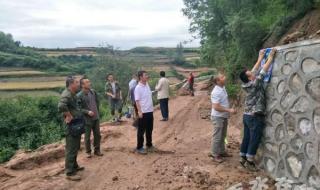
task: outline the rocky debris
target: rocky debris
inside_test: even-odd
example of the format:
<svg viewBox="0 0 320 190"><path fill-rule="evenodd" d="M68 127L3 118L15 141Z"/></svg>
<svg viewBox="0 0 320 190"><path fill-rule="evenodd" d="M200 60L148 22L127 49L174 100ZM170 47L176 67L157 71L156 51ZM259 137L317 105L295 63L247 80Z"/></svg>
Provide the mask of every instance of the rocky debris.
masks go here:
<svg viewBox="0 0 320 190"><path fill-rule="evenodd" d="M64 145L60 143L56 143L54 144L46 145L39 148L32 152L22 151L18 151L14 157L5 165L6 168L15 169L13 170L28 169L32 169L46 163L51 162L52 162L63 157L65 153L64 149Z"/></svg>
<svg viewBox="0 0 320 190"><path fill-rule="evenodd" d="M199 103L198 111L201 119L208 120L212 119L211 118L211 106L209 98L208 97L208 101L204 102L200 104Z"/></svg>
<svg viewBox="0 0 320 190"><path fill-rule="evenodd" d="M114 176L112 179L113 182L114 180L114 182L119 180L119 177L118 176Z"/></svg>
<svg viewBox="0 0 320 190"><path fill-rule="evenodd" d="M186 179L190 179L193 182L199 185L211 185L210 174L209 172L202 169L199 169L188 166L185 166L183 170L183 175Z"/></svg>
<svg viewBox="0 0 320 190"><path fill-rule="evenodd" d="M295 42L299 41L299 38L303 37L305 35L304 32L299 31L295 31L297 32L294 32L286 36L283 40L283 44L286 44Z"/></svg>

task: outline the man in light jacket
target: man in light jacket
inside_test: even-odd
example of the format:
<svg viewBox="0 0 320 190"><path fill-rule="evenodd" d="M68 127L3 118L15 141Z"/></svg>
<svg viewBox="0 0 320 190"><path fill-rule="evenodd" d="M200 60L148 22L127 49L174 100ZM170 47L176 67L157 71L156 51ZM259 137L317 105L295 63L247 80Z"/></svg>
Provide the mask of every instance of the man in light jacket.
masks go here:
<svg viewBox="0 0 320 190"><path fill-rule="evenodd" d="M165 77L165 73L166 72L162 71L160 73L161 78L159 79L158 84L157 84L155 89L158 93L157 99L158 99L160 103L160 107L162 115L163 119L162 117L161 121L168 121L169 115L168 100L169 102L169 80Z"/></svg>

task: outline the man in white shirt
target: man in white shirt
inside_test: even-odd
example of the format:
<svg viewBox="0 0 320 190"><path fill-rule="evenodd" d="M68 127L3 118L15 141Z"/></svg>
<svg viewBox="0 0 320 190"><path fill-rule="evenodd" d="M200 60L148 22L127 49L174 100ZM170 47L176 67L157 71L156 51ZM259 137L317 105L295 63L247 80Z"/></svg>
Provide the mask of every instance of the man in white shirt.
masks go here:
<svg viewBox="0 0 320 190"><path fill-rule="evenodd" d="M230 109L230 107L228 99L228 95L225 88L225 84L226 78L224 75L220 74L214 79L215 85L215 86L211 94L212 109L211 118L214 125L212 140L212 151L209 156L213 158L213 160L219 163L223 162L224 161L222 157L228 157L231 156L227 154L225 150L225 139L227 135L228 118L230 117L230 113L236 113L235 109Z"/></svg>
<svg viewBox="0 0 320 190"><path fill-rule="evenodd" d="M128 99L131 103L134 112L130 112L132 113L132 117L134 121L132 125L137 128L138 126L137 117L138 119L138 111L137 109L135 100L134 96L134 92L136 85L137 87L138 81L137 76L135 73L132 77L131 81L129 83L129 88Z"/></svg>
<svg viewBox="0 0 320 190"><path fill-rule="evenodd" d="M147 72L145 71L140 71L139 70L138 75L139 82L134 91L134 95L138 111L139 121L137 133L137 147L136 149L137 153L141 154L145 154L147 153L145 149L143 148L144 142L144 134L146 134L146 147L148 152L154 151L155 149L153 146L152 142L153 120L154 120L153 115L153 109L152 92L147 82L149 78Z"/></svg>
<svg viewBox="0 0 320 190"><path fill-rule="evenodd" d="M160 73L161 78L159 79L158 83L155 88L155 89L158 93L157 99L159 100L160 104L160 108L162 115L163 119L160 121L168 121L169 115L168 100L169 102L169 80L165 77L165 73L166 72L162 71Z"/></svg>

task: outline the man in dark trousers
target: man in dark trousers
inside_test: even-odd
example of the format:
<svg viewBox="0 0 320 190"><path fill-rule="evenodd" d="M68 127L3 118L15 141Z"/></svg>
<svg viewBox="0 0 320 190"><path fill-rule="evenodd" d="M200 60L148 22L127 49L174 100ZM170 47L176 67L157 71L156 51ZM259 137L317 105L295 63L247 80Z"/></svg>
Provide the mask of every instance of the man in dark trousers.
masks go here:
<svg viewBox="0 0 320 190"><path fill-rule="evenodd" d="M194 96L194 76L192 72L191 71L188 79L189 90L188 88L189 91L189 94L192 96Z"/></svg>
<svg viewBox="0 0 320 190"><path fill-rule="evenodd" d="M157 97L160 103L160 108L162 115L163 119L162 117L161 121L168 121L169 115L169 104L168 106L169 100L169 88L170 86L169 81L165 76L165 72L163 71L160 72L160 77L161 77L158 82L155 88L158 94Z"/></svg>
<svg viewBox="0 0 320 190"><path fill-rule="evenodd" d="M91 158L91 141L90 143L91 130L93 133L94 142L93 140L94 151L95 156L103 156L103 155L100 150L100 144L101 136L100 132L99 111L99 100L96 92L92 89L91 88L91 84L90 80L86 78L82 78L80 81L81 91L77 94L80 108L82 113L85 115L86 124L85 131L85 144L87 156L89 158Z"/></svg>
<svg viewBox="0 0 320 190"><path fill-rule="evenodd" d="M264 78L268 71L272 63L273 58L276 51L273 48L268 58L268 59L260 71L259 70L262 61L266 50L260 50L259 57L255 65L251 71L245 69L241 72L239 77L243 83L242 87L246 93L244 113L243 118L244 130L244 134L241 146L240 153L241 159L240 161L241 165L251 171L256 171L258 170L254 162L254 158L260 143L263 132L264 126L264 118L266 106L266 99L265 94L266 84L264 84Z"/></svg>
<svg viewBox="0 0 320 190"><path fill-rule="evenodd" d="M135 89L134 94L135 99L138 110L139 121L137 133L137 147L136 149L137 153L142 154L147 154L147 151L150 152L155 151L155 148L153 147L152 140L153 122L154 118L153 115L153 110L154 112L152 97L152 92L147 82L149 78L147 72L145 71L140 71L139 70L138 75L139 82ZM147 150L143 149L144 141L144 134L146 134L146 146Z"/></svg>
<svg viewBox="0 0 320 190"><path fill-rule="evenodd" d="M121 121L122 111L122 92L119 84L114 78L113 74L108 74L106 78L107 80L106 84L105 85L105 95L108 97L109 105L111 109L111 114L113 117L113 121L115 122L119 122Z"/></svg>
<svg viewBox="0 0 320 190"><path fill-rule="evenodd" d="M74 77L71 76L66 78L66 89L62 92L60 100L58 104L58 108L59 112L63 113L64 121L66 125L66 134L65 157L65 167L66 177L68 180L77 181L82 179L77 173L85 168L79 166L77 162L77 157L78 151L80 147L80 143L81 135L77 136L71 135L68 124L76 117L83 116L78 106L78 102L76 94L79 88L79 81Z"/></svg>

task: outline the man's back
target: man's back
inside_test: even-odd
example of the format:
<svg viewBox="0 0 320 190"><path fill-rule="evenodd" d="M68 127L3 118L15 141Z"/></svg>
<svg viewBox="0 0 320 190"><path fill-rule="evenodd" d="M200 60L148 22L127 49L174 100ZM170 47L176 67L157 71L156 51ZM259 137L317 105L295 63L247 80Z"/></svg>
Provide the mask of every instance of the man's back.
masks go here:
<svg viewBox="0 0 320 190"><path fill-rule="evenodd" d="M169 86L170 88L169 80L167 78L163 77L159 80L158 86L157 84L156 90L158 91L158 99L170 98L169 97Z"/></svg>

